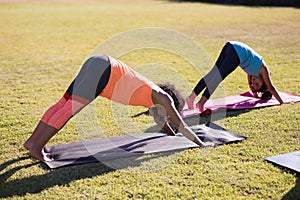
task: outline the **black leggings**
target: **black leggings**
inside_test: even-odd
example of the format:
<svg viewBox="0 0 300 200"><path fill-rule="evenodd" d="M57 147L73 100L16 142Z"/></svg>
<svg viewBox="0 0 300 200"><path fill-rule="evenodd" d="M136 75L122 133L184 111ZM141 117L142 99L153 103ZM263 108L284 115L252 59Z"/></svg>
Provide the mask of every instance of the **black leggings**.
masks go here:
<svg viewBox="0 0 300 200"><path fill-rule="evenodd" d="M205 90L202 96L206 97L208 100L215 90L222 80L223 80L232 72L237 68L240 63L239 57L238 56L233 46L233 45L228 42L227 42L223 48L215 64L215 65L207 75L206 75L198 82L193 91L198 96L203 89L205 89Z"/></svg>
<svg viewBox="0 0 300 200"><path fill-rule="evenodd" d="M90 101L94 100L102 91L108 83L111 71L111 67L110 62L108 56L101 55L97 55L90 58L84 63L78 74L71 84L70 85L66 92L69 96L75 95L83 98Z"/></svg>

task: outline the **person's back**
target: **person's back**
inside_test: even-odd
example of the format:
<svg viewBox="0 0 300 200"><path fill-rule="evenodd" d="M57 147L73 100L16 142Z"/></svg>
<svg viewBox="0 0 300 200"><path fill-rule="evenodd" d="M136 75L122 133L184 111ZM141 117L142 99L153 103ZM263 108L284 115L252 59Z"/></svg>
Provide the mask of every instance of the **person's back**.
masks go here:
<svg viewBox="0 0 300 200"><path fill-rule="evenodd" d="M230 41L230 42L233 46L239 58L240 63L239 64L240 67L248 74L254 76L259 76L259 70L261 66L263 61L262 56L261 56L255 51L252 48L245 44L237 41Z"/></svg>

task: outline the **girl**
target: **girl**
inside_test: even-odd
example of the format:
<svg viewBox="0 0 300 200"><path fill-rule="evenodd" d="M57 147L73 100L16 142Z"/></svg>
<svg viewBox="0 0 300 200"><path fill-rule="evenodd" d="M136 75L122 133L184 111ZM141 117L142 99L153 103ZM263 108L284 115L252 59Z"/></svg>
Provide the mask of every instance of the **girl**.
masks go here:
<svg viewBox="0 0 300 200"><path fill-rule="evenodd" d="M205 145L186 124L181 117L179 113L183 109L184 100L175 89L169 85L165 85L161 88L143 77L130 68L125 64L120 61L104 55L98 55L90 58L84 63L78 74L60 100L46 111L32 134L23 146L28 149L31 156L42 161L51 161L52 159L49 154L43 151L43 148L48 141L66 124L69 119L92 101L98 96L101 96L126 105L143 106L147 108L151 108L150 112L153 116L156 123L161 127L170 135L176 135L167 120L167 115L172 120L174 124L182 134L190 140L202 147Z"/></svg>
<svg viewBox="0 0 300 200"><path fill-rule="evenodd" d="M230 41L225 44L219 56L213 69L198 82L194 89L186 100L189 109L194 109L194 102L195 98L199 95L201 91L205 89L200 100L196 103L196 107L202 112L204 109L204 105L211 95L215 90L219 84L224 79L239 66L247 73L248 77L248 82L249 86L255 97L259 97L257 93L261 94L260 98L265 99L269 99L273 96L282 104L283 102L276 89L273 85L270 78L270 73L268 69L261 56L248 46L240 42Z"/></svg>

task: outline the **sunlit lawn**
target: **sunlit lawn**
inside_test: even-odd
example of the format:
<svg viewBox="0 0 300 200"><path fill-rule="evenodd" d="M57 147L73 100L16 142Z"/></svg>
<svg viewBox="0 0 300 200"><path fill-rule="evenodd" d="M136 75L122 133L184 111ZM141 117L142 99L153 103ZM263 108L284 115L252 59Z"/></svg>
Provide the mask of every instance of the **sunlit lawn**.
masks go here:
<svg viewBox="0 0 300 200"><path fill-rule="evenodd" d="M42 163L28 157L28 152L23 148L23 144L30 135L44 111L61 97L84 60L100 44L128 31L152 27L173 31L196 42L204 51L209 65L215 61L224 43L229 40L238 40L249 44L263 56L272 72L272 79L278 90L299 95L300 47L300 10L295 8L226 6L210 4L192 3L180 3L164 1L137 0L89 1L57 1L44 2L34 1L0 1L0 158L0 197L15 199L283 199L292 199L300 196L299 178L295 172L275 166L264 161L265 157L299 150L300 140L299 120L300 103L272 107L242 112L215 122L229 130L248 137L244 142L207 149L192 149L177 153L150 158L136 166L122 163L118 169L97 163L50 170ZM199 66L193 66L190 61L173 52L155 48L143 48L124 53L120 59L147 76L175 83L187 95L203 73L210 69L202 59L198 59ZM154 126L153 120L148 115L132 119L136 125L129 133L124 131L129 121L116 121L117 115L123 115L122 108L117 114L112 111L110 102L99 98L88 109L95 108L99 128L108 136L140 133ZM89 124L77 127L80 115L73 118L49 143L49 145L62 144L80 141L93 136L89 131ZM232 95L247 91L246 76L239 68L223 82L219 95ZM132 115L146 110L143 108L129 108ZM159 69L172 69L174 73L163 72ZM135 43L135 37L125 43L130 44ZM181 50L193 54L192 49ZM174 40L174 47L181 41ZM195 74L195 67L201 70ZM182 78L188 85L183 86ZM151 67L158 70L152 72Z"/></svg>

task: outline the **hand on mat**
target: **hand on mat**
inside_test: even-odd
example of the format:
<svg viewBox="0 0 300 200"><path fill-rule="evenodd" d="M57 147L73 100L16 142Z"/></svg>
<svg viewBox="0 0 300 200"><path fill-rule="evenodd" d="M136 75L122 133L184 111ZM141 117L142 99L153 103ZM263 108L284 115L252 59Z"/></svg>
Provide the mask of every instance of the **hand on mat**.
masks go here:
<svg viewBox="0 0 300 200"><path fill-rule="evenodd" d="M196 103L196 109L201 112L205 111L204 110L203 105L201 105L198 103Z"/></svg>
<svg viewBox="0 0 300 200"><path fill-rule="evenodd" d="M167 135L170 136L176 136L175 132L169 132L171 131L167 132Z"/></svg>
<svg viewBox="0 0 300 200"><path fill-rule="evenodd" d="M204 144L205 146L203 147L215 147L219 144L218 143L217 141L213 141L211 142L205 142Z"/></svg>

